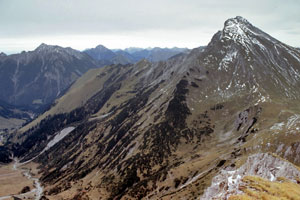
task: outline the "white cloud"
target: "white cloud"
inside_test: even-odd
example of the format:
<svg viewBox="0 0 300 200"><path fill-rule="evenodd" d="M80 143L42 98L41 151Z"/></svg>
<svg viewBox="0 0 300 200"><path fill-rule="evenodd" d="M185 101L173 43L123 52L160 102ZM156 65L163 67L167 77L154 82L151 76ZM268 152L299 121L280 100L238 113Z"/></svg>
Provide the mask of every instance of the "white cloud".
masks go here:
<svg viewBox="0 0 300 200"><path fill-rule="evenodd" d="M95 46L100 43L112 48L134 46L146 47L151 46L168 46L195 47L207 44L214 33L221 29L226 19L240 15L246 18L252 23L278 39L291 45L300 46L299 30L300 16L300 5L297 0L267 0L263 1L259 0L229 0L225 1L215 0L206 1L202 0L118 0L28 0L24 1L14 0L0 0L0 51L16 51L33 49L41 42L66 46L82 49Z"/></svg>

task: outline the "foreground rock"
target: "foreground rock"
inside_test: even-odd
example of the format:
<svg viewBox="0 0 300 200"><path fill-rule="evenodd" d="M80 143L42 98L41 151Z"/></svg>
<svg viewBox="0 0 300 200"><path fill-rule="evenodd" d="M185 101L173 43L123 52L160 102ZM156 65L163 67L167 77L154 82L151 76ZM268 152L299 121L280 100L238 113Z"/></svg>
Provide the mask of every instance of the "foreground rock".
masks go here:
<svg viewBox="0 0 300 200"><path fill-rule="evenodd" d="M247 180L251 180L250 176L258 177L259 180L264 179L272 182L280 180L288 180L294 183L299 183L300 171L298 167L287 161L275 155L267 153L261 153L252 155L247 159L246 163L239 168L235 170L222 170L220 174L213 178L212 184L205 192L201 199L205 200L212 199L228 199L232 195L241 194L245 193L243 191L247 185ZM300 185L297 186L300 188ZM297 197L300 198L300 196Z"/></svg>

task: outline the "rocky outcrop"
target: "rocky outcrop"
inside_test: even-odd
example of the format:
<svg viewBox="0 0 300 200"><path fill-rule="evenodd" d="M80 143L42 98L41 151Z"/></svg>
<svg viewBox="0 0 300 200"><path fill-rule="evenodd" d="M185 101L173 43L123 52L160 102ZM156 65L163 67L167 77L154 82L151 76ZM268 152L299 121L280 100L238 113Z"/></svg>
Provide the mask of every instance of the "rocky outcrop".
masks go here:
<svg viewBox="0 0 300 200"><path fill-rule="evenodd" d="M222 170L219 175L213 178L211 186L207 189L201 198L202 200L217 199L228 199L231 195L240 194L242 193L241 188L244 184L242 180L244 176L258 176L262 178L266 179L270 181L274 181L281 177L292 181L296 183L300 176L300 171L298 167L287 161L281 158L271 154L267 153L261 153L252 155L247 159L246 163L239 168L235 170Z"/></svg>

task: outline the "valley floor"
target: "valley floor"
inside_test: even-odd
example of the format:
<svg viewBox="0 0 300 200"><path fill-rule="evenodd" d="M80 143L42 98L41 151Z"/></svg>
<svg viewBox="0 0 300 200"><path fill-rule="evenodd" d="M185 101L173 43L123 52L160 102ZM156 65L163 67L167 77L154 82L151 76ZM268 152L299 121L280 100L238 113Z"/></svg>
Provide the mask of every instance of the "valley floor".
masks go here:
<svg viewBox="0 0 300 200"><path fill-rule="evenodd" d="M0 200L5 200L14 199L15 196L21 199L40 199L43 189L40 184L38 178L34 176L37 172L36 169L36 165L31 163L23 166L19 166L17 159L13 164L6 165L0 166Z"/></svg>

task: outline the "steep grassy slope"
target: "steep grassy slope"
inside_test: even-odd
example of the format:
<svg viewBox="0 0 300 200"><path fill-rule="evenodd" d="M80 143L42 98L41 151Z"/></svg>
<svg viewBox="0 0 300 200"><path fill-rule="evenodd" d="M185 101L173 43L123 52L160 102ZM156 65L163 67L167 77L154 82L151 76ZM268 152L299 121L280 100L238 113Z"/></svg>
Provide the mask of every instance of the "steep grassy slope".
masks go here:
<svg viewBox="0 0 300 200"><path fill-rule="evenodd" d="M240 200L261 199L268 199L273 200L288 199L290 200L295 199L299 199L300 195L300 185L284 179L282 179L278 181L270 181L263 179L259 177L254 177L248 176L242 179L245 184L245 186L243 186L242 190L245 194L238 195L234 195L230 196L229 200Z"/></svg>

